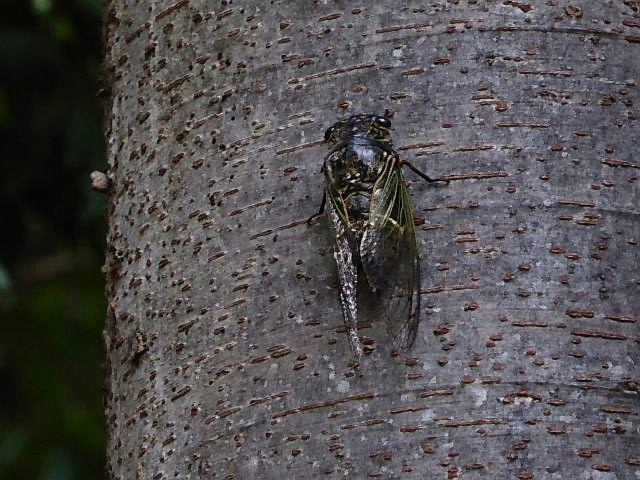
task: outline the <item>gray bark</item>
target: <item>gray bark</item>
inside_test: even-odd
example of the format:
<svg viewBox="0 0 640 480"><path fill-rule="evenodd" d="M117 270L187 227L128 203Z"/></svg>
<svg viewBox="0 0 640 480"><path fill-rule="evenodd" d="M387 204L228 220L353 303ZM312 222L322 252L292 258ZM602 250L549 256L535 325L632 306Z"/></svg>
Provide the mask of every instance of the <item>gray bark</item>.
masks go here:
<svg viewBox="0 0 640 480"><path fill-rule="evenodd" d="M476 0L440 2L287 2L172 0L150 2L111 0L106 11L106 67L111 84L107 137L111 182L107 265L109 308L105 334L107 353L106 408L109 432L107 475L112 479L449 478L631 479L640 476L637 379L638 369L639 254L637 158L640 25L637 2L564 1L530 2ZM408 353L393 352L376 311L364 305L360 332L372 349L355 364L344 329L326 219L309 226L303 222L318 209L322 193L323 131L336 120L355 113L379 113L394 109L395 145L399 153L432 176L454 180L444 188L427 184L408 171L422 249L423 316L415 347Z"/></svg>

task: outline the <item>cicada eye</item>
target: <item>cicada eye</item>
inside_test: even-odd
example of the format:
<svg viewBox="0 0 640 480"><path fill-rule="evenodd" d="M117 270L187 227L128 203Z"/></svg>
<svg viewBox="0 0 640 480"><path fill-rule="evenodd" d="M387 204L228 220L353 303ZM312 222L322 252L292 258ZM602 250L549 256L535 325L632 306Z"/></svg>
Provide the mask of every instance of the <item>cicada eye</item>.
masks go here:
<svg viewBox="0 0 640 480"><path fill-rule="evenodd" d="M380 125L385 128L390 128L391 126L391 122L388 118L384 117L376 117L376 122Z"/></svg>
<svg viewBox="0 0 640 480"><path fill-rule="evenodd" d="M324 137L325 141L329 140L329 139L331 135L335 129L335 127L333 126L331 127L329 127L325 132Z"/></svg>

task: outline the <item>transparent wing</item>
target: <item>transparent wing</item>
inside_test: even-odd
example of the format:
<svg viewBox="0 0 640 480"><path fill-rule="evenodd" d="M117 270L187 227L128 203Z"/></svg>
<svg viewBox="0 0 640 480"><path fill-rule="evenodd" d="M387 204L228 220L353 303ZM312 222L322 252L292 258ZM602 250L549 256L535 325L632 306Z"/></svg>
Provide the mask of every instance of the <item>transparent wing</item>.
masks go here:
<svg viewBox="0 0 640 480"><path fill-rule="evenodd" d="M355 356L359 357L362 353L362 346L357 333L357 264L353 254L354 242L351 237L348 214L342 198L332 185L327 181L326 193L328 200L328 216L333 230L334 256L337 266L340 288L340 297L344 320L350 344Z"/></svg>
<svg viewBox="0 0 640 480"><path fill-rule="evenodd" d="M401 161L395 156L387 162L381 175L375 184L372 193L368 225L364 233L360 246L360 252L364 273L371 291L380 299L383 307L386 324L394 345L408 350L413 344L416 336L420 314L420 284L419 255L409 194L401 170Z"/></svg>

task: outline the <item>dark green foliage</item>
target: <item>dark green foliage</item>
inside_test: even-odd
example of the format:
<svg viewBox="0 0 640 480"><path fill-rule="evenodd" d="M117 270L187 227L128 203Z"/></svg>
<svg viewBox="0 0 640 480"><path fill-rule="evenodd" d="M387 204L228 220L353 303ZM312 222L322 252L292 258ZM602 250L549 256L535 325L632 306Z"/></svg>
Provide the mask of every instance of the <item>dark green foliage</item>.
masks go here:
<svg viewBox="0 0 640 480"><path fill-rule="evenodd" d="M101 333L105 308L101 267L104 236L104 197L90 190L88 176L93 169L105 170L101 108L98 97L100 69L100 0L5 0L0 10L0 127L3 174L0 178L0 203L3 230L0 239L0 316L2 320L0 339L0 478L63 479L99 478L103 477L104 435L101 400L102 373L100 366L103 357Z"/></svg>

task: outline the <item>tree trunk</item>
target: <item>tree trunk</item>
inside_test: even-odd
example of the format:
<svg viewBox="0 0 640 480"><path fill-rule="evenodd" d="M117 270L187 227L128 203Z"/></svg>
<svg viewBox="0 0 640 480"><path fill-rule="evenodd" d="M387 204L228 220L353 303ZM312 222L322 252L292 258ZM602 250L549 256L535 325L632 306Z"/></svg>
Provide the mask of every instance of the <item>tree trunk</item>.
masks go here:
<svg viewBox="0 0 640 480"><path fill-rule="evenodd" d="M105 332L107 359L108 477L113 479L448 478L632 479L640 475L637 380L639 300L637 114L640 34L637 2L552 1L527 3L514 1L374 2L346 8L346 2L209 2L193 0L141 2L111 0L106 13L106 65L111 88L107 136L111 182L107 263L109 310ZM356 113L382 113L393 109L394 144L399 153L432 176L451 179L449 186L433 186L407 171L422 249L422 317L416 342L411 352L394 352L376 309L363 304L359 332L371 352L355 362L344 329L327 222L304 223L318 209L322 194L323 131L337 120Z"/></svg>

